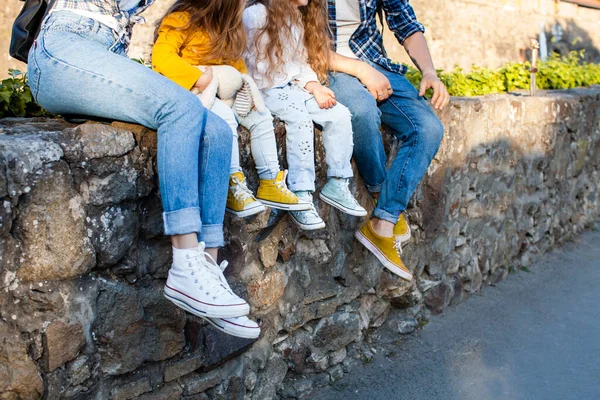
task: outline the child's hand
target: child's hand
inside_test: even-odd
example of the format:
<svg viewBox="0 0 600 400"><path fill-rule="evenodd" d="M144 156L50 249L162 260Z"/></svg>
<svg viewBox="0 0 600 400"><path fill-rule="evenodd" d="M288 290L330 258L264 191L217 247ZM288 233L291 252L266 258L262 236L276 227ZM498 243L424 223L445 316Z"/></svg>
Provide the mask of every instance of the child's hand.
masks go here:
<svg viewBox="0 0 600 400"><path fill-rule="evenodd" d="M321 109L329 109L336 105L335 95L332 90L324 86L319 84L319 85L312 88L312 93Z"/></svg>
<svg viewBox="0 0 600 400"><path fill-rule="evenodd" d="M194 85L194 88L198 89L201 92L205 90L208 85L209 85L213 78L212 68L210 67L204 67L206 68L202 68L203 72L203 73L199 79L198 79Z"/></svg>

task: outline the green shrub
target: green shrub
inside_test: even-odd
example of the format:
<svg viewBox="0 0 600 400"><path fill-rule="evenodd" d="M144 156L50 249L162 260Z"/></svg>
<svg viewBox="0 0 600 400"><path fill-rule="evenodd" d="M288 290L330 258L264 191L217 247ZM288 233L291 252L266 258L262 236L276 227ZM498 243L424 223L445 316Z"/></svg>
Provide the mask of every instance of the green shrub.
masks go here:
<svg viewBox="0 0 600 400"><path fill-rule="evenodd" d="M438 71L440 78L448 88L449 93L453 96L479 96L488 94L508 92L521 89L528 89L530 84L530 62L524 63L509 63L497 70L474 66L470 72L466 73L460 68L455 68L452 72ZM548 60L539 63L536 83L537 89L565 89L600 84L600 64L583 63L583 51L571 53L563 57L552 55ZM406 76L417 89L421 79L420 71L410 67Z"/></svg>
<svg viewBox="0 0 600 400"><path fill-rule="evenodd" d="M42 116L49 116L50 114L41 108L34 100L30 89L27 83L27 75L17 70L9 69L9 78L2 80L0 84L0 118L9 117Z"/></svg>
<svg viewBox="0 0 600 400"><path fill-rule="evenodd" d="M452 96L478 96L496 93L508 92L521 89L528 89L530 84L530 63L510 63L496 70L474 66L471 71L466 73L460 68L455 68L452 72L438 71L440 78L448 88L449 92ZM600 64L592 64L583 62L583 51L571 53L563 57L554 54L547 60L538 64L537 85L538 89L565 89L600 84ZM0 83L0 118L11 117L53 116L41 108L34 100L27 82L27 75L20 71L10 69L9 77ZM421 73L417 69L410 67L406 76L413 85L418 88L421 78ZM136 61L146 65L145 61L141 59ZM426 95L431 96L431 89Z"/></svg>

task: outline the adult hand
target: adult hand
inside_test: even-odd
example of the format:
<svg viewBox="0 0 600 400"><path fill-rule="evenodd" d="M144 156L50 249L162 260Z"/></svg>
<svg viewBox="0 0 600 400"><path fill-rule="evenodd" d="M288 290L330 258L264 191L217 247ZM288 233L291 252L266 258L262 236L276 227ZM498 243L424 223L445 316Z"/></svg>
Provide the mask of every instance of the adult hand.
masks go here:
<svg viewBox="0 0 600 400"><path fill-rule="evenodd" d="M432 88L434 92L431 101L432 106L437 110L441 110L449 103L450 97L446 87L441 81L437 75L436 71L424 72L420 87L419 96L424 96L428 89Z"/></svg>
<svg viewBox="0 0 600 400"><path fill-rule="evenodd" d="M390 97L394 93L390 83L388 79L385 75L374 68L370 66L362 73L358 77L359 79L375 99L379 102L383 101Z"/></svg>
<svg viewBox="0 0 600 400"><path fill-rule="evenodd" d="M211 67L204 67L203 69L202 67L203 73L199 79L198 79L194 85L194 88L198 89L201 92L205 90L208 85L209 85L213 78L213 74L212 69Z"/></svg>

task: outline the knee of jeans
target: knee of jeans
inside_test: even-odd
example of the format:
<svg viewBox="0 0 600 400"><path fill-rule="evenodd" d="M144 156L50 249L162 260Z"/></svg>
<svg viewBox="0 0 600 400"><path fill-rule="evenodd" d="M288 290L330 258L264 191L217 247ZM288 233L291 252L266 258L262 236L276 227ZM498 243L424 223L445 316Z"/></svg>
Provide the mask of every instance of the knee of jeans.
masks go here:
<svg viewBox="0 0 600 400"><path fill-rule="evenodd" d="M364 91L366 92L358 95L356 100L350 104L345 104L351 114L353 123L364 123L376 125L378 128L381 124L381 120L380 117L381 113L374 98L369 94L371 93Z"/></svg>
<svg viewBox="0 0 600 400"><path fill-rule="evenodd" d="M207 113L207 119L204 134L204 139L207 144L208 142L212 151L222 153L231 153L233 137L233 133L231 128L227 122L213 113Z"/></svg>
<svg viewBox="0 0 600 400"><path fill-rule="evenodd" d="M183 90L176 91L172 91L172 96L167 97L159 111L159 118L169 117L180 118L184 118L190 129L197 124L201 124L206 110L198 98L190 92Z"/></svg>
<svg viewBox="0 0 600 400"><path fill-rule="evenodd" d="M251 138L253 139L266 136L274 136L274 131L273 120L272 118L266 119L268 118L264 118L259 120L255 125L251 127L250 134L251 132Z"/></svg>
<svg viewBox="0 0 600 400"><path fill-rule="evenodd" d="M430 147L438 148L443 138L444 134L444 127L442 123L437 116L433 115L429 118L423 127L424 138L428 143Z"/></svg>

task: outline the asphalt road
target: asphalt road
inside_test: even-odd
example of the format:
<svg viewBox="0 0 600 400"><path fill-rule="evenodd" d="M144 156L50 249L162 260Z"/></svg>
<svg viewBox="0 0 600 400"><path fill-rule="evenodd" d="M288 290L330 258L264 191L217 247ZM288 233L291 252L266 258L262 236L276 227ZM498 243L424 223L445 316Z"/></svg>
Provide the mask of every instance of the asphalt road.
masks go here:
<svg viewBox="0 0 600 400"><path fill-rule="evenodd" d="M532 400L600 399L600 232L586 232L575 241L545 256L543 260L530 267L530 271L511 274L495 287L485 287L482 293L471 297L457 306L447 309L443 315L434 317L426 327L404 340L391 340L392 332L382 333L378 340L382 343L372 363L355 368L334 386L313 394L310 398L321 400L402 399L485 400L489 399Z"/></svg>

